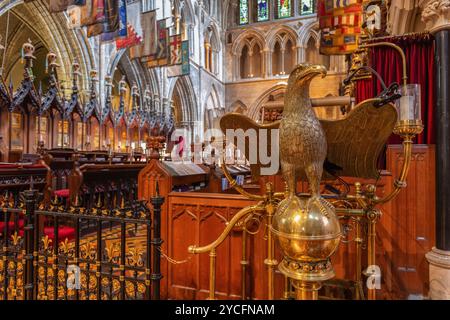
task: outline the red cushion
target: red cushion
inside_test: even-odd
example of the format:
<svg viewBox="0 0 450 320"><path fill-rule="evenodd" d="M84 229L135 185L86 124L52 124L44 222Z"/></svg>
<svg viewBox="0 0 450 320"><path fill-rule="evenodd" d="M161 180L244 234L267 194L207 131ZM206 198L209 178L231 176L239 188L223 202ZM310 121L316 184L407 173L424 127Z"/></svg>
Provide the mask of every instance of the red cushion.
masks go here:
<svg viewBox="0 0 450 320"><path fill-rule="evenodd" d="M0 164L0 169L6 168L10 169L8 168L19 168L19 166L14 164Z"/></svg>
<svg viewBox="0 0 450 320"><path fill-rule="evenodd" d="M10 231L14 230L15 226L15 225L14 221L9 221L8 224L8 231ZM23 229L24 225L24 221L23 219L19 219L18 224L18 229ZM0 232L1 234L4 230L5 224L3 220L1 223L0 221Z"/></svg>
<svg viewBox="0 0 450 320"><path fill-rule="evenodd" d="M41 164L33 164L31 165L25 165L22 167L27 168L44 168L46 167Z"/></svg>
<svg viewBox="0 0 450 320"><path fill-rule="evenodd" d="M69 196L69 189L60 189L62 190L57 190L53 193L59 197L64 198L68 198Z"/></svg>
<svg viewBox="0 0 450 320"><path fill-rule="evenodd" d="M75 237L75 229L71 227L65 226L59 226L58 231L58 239L59 241L63 241L67 238L69 240L73 240ZM44 227L44 235L47 235L50 239L54 240L54 227L50 226L51 227Z"/></svg>

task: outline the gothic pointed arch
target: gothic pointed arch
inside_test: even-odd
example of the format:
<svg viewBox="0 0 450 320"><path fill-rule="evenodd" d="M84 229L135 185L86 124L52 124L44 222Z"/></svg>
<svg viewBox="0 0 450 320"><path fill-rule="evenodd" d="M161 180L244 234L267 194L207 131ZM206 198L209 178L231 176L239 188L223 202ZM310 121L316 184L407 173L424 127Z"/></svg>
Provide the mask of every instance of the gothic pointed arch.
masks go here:
<svg viewBox="0 0 450 320"><path fill-rule="evenodd" d="M207 96L204 108L204 129L219 129L219 120L222 115L226 112L220 102L220 97L217 89L214 83L211 87L210 93Z"/></svg>
<svg viewBox="0 0 450 320"><path fill-rule="evenodd" d="M168 96L170 101L177 102L173 101L174 97L179 100L179 106L174 106L176 113L178 109L177 119L175 119L177 127L184 126L192 127L194 120L195 122L198 118L196 111L197 101L196 96L192 82L189 77L183 76L184 77L174 78L170 83L170 87Z"/></svg>
<svg viewBox="0 0 450 320"><path fill-rule="evenodd" d="M48 10L48 6L42 1L34 1L25 3L18 0L13 0L8 2L4 1L0 5L0 18L2 26L6 26L7 16L6 12L11 9L10 16L13 26L10 26L9 44L5 53L5 59L13 62L18 54L21 45L26 41L28 37L33 38L35 42L39 47L39 42L47 50L52 50L59 58L59 63L61 66L58 71L60 79L69 80L71 72L71 64L76 56L80 64L81 72L88 73L91 68L95 65L92 52L86 38L81 30L70 30L68 27L66 13L50 14ZM88 85L86 79L80 79L80 86L87 89ZM16 25L14 28L14 19ZM35 14L39 12L43 14Z"/></svg>
<svg viewBox="0 0 450 320"><path fill-rule="evenodd" d="M269 105L275 109L284 106L284 95L288 84L283 82L278 84L267 90L257 99L255 101L250 107L246 115L256 121L262 119L262 109Z"/></svg>

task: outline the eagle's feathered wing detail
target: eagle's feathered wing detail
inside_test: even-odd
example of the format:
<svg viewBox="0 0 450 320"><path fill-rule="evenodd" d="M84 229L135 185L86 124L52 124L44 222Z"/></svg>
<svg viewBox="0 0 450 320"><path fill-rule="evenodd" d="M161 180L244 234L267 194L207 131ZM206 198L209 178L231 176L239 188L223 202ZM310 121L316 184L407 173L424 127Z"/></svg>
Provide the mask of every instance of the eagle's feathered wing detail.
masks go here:
<svg viewBox="0 0 450 320"><path fill-rule="evenodd" d="M353 177L373 179L378 178L377 161L386 142L392 133L397 119L397 113L393 104L387 104L378 108L373 105L378 99L370 99L359 104L344 119L331 121L325 120L320 120L326 135L328 147L327 154L327 163L333 165L335 175L343 177ZM245 132L249 129L256 129L268 129L268 139L267 152L270 153L272 143L280 143L276 141L270 141L270 130L279 128L280 121L262 125L241 114L231 113L223 116L220 122L221 128L225 135L227 129L241 129ZM251 165L253 179L259 178L261 165L258 158L258 163ZM247 137L246 150L241 150L249 160L249 142ZM332 178L326 172L322 178Z"/></svg>

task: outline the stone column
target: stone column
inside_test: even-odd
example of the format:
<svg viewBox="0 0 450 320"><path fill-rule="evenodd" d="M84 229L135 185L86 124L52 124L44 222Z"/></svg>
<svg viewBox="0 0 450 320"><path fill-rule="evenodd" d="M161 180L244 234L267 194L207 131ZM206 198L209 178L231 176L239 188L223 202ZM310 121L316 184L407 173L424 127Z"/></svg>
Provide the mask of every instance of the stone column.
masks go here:
<svg viewBox="0 0 450 320"><path fill-rule="evenodd" d="M295 64L298 64L306 61L306 57L305 48L303 45L298 45L296 46L297 52L297 63Z"/></svg>
<svg viewBox="0 0 450 320"><path fill-rule="evenodd" d="M450 64L449 50L450 44L450 0L422 0L420 4L422 11L422 20L426 23L427 29L435 35L436 43L435 59L436 63L435 77L436 81L436 136L436 245L426 256L430 266L430 298L434 300L450 300L450 189L448 185L450 178Z"/></svg>
<svg viewBox="0 0 450 320"><path fill-rule="evenodd" d="M247 68L245 69L249 71L248 72L247 77L249 78L253 78L253 51L249 51L248 56L248 70Z"/></svg>
<svg viewBox="0 0 450 320"><path fill-rule="evenodd" d="M272 65L271 56L271 52L269 48L265 48L264 47L262 56L263 62L263 73L262 73L264 78L267 78L271 76L271 63Z"/></svg>
<svg viewBox="0 0 450 320"><path fill-rule="evenodd" d="M236 81L240 79L241 78L241 74L240 63L241 56L240 54L238 55L233 55L232 60L233 58L233 73L232 75L233 81Z"/></svg>
<svg viewBox="0 0 450 320"><path fill-rule="evenodd" d="M285 53L286 49L283 48L281 51L281 75L285 75L286 74L285 69L286 71L285 64Z"/></svg>

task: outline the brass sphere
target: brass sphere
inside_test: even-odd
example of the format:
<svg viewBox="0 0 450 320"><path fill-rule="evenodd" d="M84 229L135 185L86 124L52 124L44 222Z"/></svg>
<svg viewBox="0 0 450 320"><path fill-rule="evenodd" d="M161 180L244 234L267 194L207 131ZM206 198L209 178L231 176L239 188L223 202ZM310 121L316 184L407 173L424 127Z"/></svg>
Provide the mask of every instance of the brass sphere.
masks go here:
<svg viewBox="0 0 450 320"><path fill-rule="evenodd" d="M325 280L334 277L334 272L329 259L336 250L339 244L341 236L341 228L333 206L328 202L322 198L300 198L296 196L291 196L281 202L278 207L273 219L272 231L277 238L284 255L284 260L279 267L280 271L286 275L292 278L309 281L314 280Z"/></svg>

